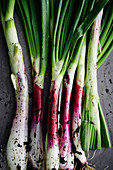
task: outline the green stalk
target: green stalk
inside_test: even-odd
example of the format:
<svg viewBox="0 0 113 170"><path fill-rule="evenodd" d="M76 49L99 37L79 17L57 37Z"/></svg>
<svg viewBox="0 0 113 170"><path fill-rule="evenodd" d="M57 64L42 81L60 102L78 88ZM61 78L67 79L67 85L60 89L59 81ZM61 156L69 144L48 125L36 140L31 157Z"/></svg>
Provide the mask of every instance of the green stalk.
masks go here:
<svg viewBox="0 0 113 170"><path fill-rule="evenodd" d="M83 8L83 14L82 17L81 17L79 22L83 19L85 18L85 15L87 15L88 13L93 7L94 6L94 1L96 1L94 0L92 3L88 4L87 3L85 4L85 8L83 8L84 7L84 2L83 4L82 7L80 7L81 8L79 16L78 16L78 19L81 16L82 8ZM73 47L72 47L72 52L71 52L71 55L70 58L72 58L74 55L73 55L74 54L74 49L75 49L76 43L77 41L75 41L75 44L73 45ZM76 25L77 23L76 22L74 27L76 28ZM87 8L87 11L86 11L86 8ZM86 7L87 4L88 6ZM84 33L84 34L86 34ZM80 5L81 6L81 5ZM78 20L77 20L78 21ZM67 41L68 42L68 41Z"/></svg>
<svg viewBox="0 0 113 170"><path fill-rule="evenodd" d="M31 43L30 41L30 43L32 50L32 54L35 59L37 57L36 50L37 49L36 47L37 43L36 45L34 39L33 27L32 29L31 18L33 16L30 16L30 12L28 2L24 0L20 0L21 8L23 9L24 15L25 16L28 29L30 38ZM33 1L32 3L34 3Z"/></svg>
<svg viewBox="0 0 113 170"><path fill-rule="evenodd" d="M106 45L107 41L110 41L108 39L111 35L113 31L113 22L110 26L109 31L108 29L108 33L106 30L106 36L105 36L103 41L100 42L101 46L101 48L102 50L105 45Z"/></svg>
<svg viewBox="0 0 113 170"><path fill-rule="evenodd" d="M93 6L94 6L95 0L91 1L87 0L84 5L84 7L81 18L81 21L83 21L86 15L87 14L91 11L89 10L92 10Z"/></svg>
<svg viewBox="0 0 113 170"><path fill-rule="evenodd" d="M109 147L110 149L111 145L111 144L109 136L108 130L105 119L103 113L100 103L98 101L98 106L100 115L101 129L101 135L102 143L102 147Z"/></svg>
<svg viewBox="0 0 113 170"><path fill-rule="evenodd" d="M78 63L81 49L84 37L83 37L79 39L76 45L73 55L74 56L67 70L69 77L73 77L72 80L74 77L75 71Z"/></svg>
<svg viewBox="0 0 113 170"><path fill-rule="evenodd" d="M52 62L52 68L55 67L55 59L56 61L55 56L55 49L56 41L56 37L58 26L60 15L61 11L62 3L63 0L61 0L59 4L57 16L55 26L53 35L52 48L51 58Z"/></svg>
<svg viewBox="0 0 113 170"><path fill-rule="evenodd" d="M108 25L108 21L109 21L113 14L112 10L113 12L113 7L112 0L109 0L108 4L106 5L104 9L104 13L102 21L101 32L100 36L104 33L102 32L106 32L104 30L107 25Z"/></svg>
<svg viewBox="0 0 113 170"><path fill-rule="evenodd" d="M76 1L72 0L70 4L69 2L69 8L67 12L66 13L66 14L63 25L61 37L60 42L60 52L59 57L61 60L62 55L61 57L62 54L62 50L63 51L66 39L69 29L68 31L70 23L70 21L72 16L72 12L74 4L74 2Z"/></svg>
<svg viewBox="0 0 113 170"><path fill-rule="evenodd" d="M113 49L113 43L112 41L110 45L104 54L97 63L97 69L102 65L109 55L110 53Z"/></svg>
<svg viewBox="0 0 113 170"><path fill-rule="evenodd" d="M112 12L110 17L108 19L106 23L105 27L100 36L100 42L103 42L107 32L108 32L111 24L112 24L113 20L113 12ZM113 6L112 4L111 10L113 11Z"/></svg>
<svg viewBox="0 0 113 170"><path fill-rule="evenodd" d="M55 0L50 0L50 33L51 41L53 37L54 23L55 21L54 20L55 16L54 11L54 5L55 1L54 3Z"/></svg>
<svg viewBox="0 0 113 170"><path fill-rule="evenodd" d="M30 44L30 39L28 29L27 23L22 9L20 2L17 0L17 3L16 8L18 4L18 8L16 9L18 13L19 16L21 16L22 23L23 23L26 34L27 39L29 48L30 55L33 56L32 53L31 47Z"/></svg>
<svg viewBox="0 0 113 170"><path fill-rule="evenodd" d="M74 6L74 1L71 2L69 9L67 12L69 13L66 17L66 19L64 21L63 34L65 35L62 35L61 40L61 48L62 46L60 53L60 57L61 59L62 52L66 43L67 45L70 38L71 39L73 35L73 33L75 30L80 19L81 15L84 5L85 0L84 2L83 0L81 1L80 1L78 5L76 14L74 14L74 20L72 25L70 30L68 30L69 24L71 24L71 20L70 20L72 15L73 18L72 11L73 13L72 8L73 4ZM69 31L69 35L67 37L67 34ZM67 38L67 41L66 39Z"/></svg>
<svg viewBox="0 0 113 170"><path fill-rule="evenodd" d="M42 19L42 23L37 16L36 6L40 4L39 2L32 1L32 3L30 0L30 4L29 6L27 1L19 1L19 0L17 1L18 5L18 9L20 16L23 21L24 26L27 39L30 51L31 61L32 61L33 73L35 76L36 83L42 88L43 88L44 84L44 77L47 65L48 48L49 34L49 2L43 1L41 1L41 8L42 13L41 15ZM40 7L39 5L39 9L40 11ZM40 24L42 24L41 26L40 28ZM38 35L41 34L42 36ZM41 28L41 32L40 30Z"/></svg>
<svg viewBox="0 0 113 170"><path fill-rule="evenodd" d="M5 16L5 20L9 20L14 17L13 16L15 2L14 0L10 0L5 3L7 3Z"/></svg>
<svg viewBox="0 0 113 170"><path fill-rule="evenodd" d="M84 5L84 2L86 1L81 0L79 4L79 6L77 10L76 14L74 18L74 22L72 26L70 32L69 30L69 35L66 42L64 50L65 50L66 47L71 43L70 40L71 40L73 36L73 32L75 31L81 16ZM65 54L64 57L62 53L62 55L64 59L65 58ZM77 43L78 38L77 41L76 39L75 39ZM75 42L75 44L76 44L76 43ZM74 47L75 47L75 46L74 45Z"/></svg>
<svg viewBox="0 0 113 170"><path fill-rule="evenodd" d="M31 24L29 7L27 1L17 0L17 11L23 23L25 31L28 44L30 53L31 60L32 62L32 64L33 66L34 58L37 58L36 49L37 49L35 44L34 41L33 35L34 35ZM39 70L36 71L38 72L37 75L39 72Z"/></svg>
<svg viewBox="0 0 113 170"><path fill-rule="evenodd" d="M107 50L109 47L111 43L112 45L113 41L113 31L112 31L107 41L107 42L103 48L101 52L98 56L97 62L98 61L99 61Z"/></svg>
<svg viewBox="0 0 113 170"><path fill-rule="evenodd" d="M47 0L42 0L41 3L41 7L42 15L41 13L42 19L42 28L41 26L42 32L42 38L41 51L40 66L40 71L39 75L36 80L37 84L39 87L43 87L44 89L44 79L47 66L47 60L49 49L48 51L49 43L49 1Z"/></svg>
<svg viewBox="0 0 113 170"><path fill-rule="evenodd" d="M47 0L42 0L41 3L42 19L42 43L41 48L42 46L41 51L41 65L40 74L45 74L46 69L47 65L48 49L49 45L48 47L49 37L49 1Z"/></svg>
<svg viewBox="0 0 113 170"><path fill-rule="evenodd" d="M74 23L72 27L72 34L76 29L78 24L83 10L85 2L84 0L80 0L79 5L77 9L77 11L74 19Z"/></svg>
<svg viewBox="0 0 113 170"><path fill-rule="evenodd" d="M33 29L32 28L32 22L31 24L30 17L31 19L30 14L30 12L28 8L28 4L25 5L26 4L22 4L24 5L27 7L23 10L21 2L18 0L17 1L17 11L23 23L23 24L25 31L28 44L29 48L30 54L32 64L33 72L32 70L33 77L35 74L35 80L36 78L39 74L40 68L40 57L39 52L40 54L40 48L38 53L37 51L37 47L36 49L35 46L40 46L40 43L39 45L35 45L35 43L36 37L34 41L33 35L36 35L33 32L33 30L36 28L36 30L39 28L37 26L37 28L35 27L33 27L34 29ZM34 4L33 2L35 1L32 1L32 4ZM37 40L38 42L39 44L39 40ZM37 32L38 35L38 31L35 32ZM27 8L27 12L26 11ZM28 14L26 13L28 12Z"/></svg>
<svg viewBox="0 0 113 170"><path fill-rule="evenodd" d="M56 63L59 59L59 45L60 41L61 31L63 26L64 18L66 14L69 2L69 0L67 0L65 4L63 4L63 8L61 13L59 25L57 33L56 46Z"/></svg>
<svg viewBox="0 0 113 170"><path fill-rule="evenodd" d="M29 0L29 5L30 9L31 19L32 20L30 25L32 26L33 33L33 37L35 45L36 51L36 58L40 58L40 54L41 56L40 51L41 51L40 48L41 44L40 46L40 34L39 36L40 32L40 28L39 24L40 26L40 21L38 16L36 15L39 15L39 11L36 10L36 6L39 5L35 0Z"/></svg>
<svg viewBox="0 0 113 170"><path fill-rule="evenodd" d="M66 55L67 57L67 51L68 53L69 49L73 48L73 53L74 51L74 49L77 42L79 38L83 36L87 31L92 24L95 18L99 12L106 4L109 0L105 1L105 0L104 1L100 0L101 1L97 2L93 9L90 11L88 15L84 20L77 30L73 33L73 37L69 39L68 43L65 47L61 60L56 63L56 66L55 65L55 46L56 34L59 20L61 9L61 4L62 6L61 0L59 6L59 10L58 14L55 28L53 41L52 48L52 69L53 69L52 73L54 78L57 77L57 76L60 72L62 69L62 72L65 72L66 71L65 66L66 68L66 64L62 64L65 62ZM58 74L57 71L54 70L58 70L57 69L59 68ZM59 63L62 63L60 66ZM58 68L57 66L58 64L59 66ZM66 73L64 73L62 73L64 74ZM67 65L68 67L68 64Z"/></svg>
<svg viewBox="0 0 113 170"><path fill-rule="evenodd" d="M90 147L92 149L94 145L97 149L101 149L101 142L100 125L100 121L98 108L97 97L98 92L97 87L97 77L96 68L97 52L99 36L100 24L102 23L100 22L102 15L102 11L97 17L92 27L90 34L90 38L88 48L87 65L87 69L85 85L85 100L83 108L82 118L81 133L81 137L82 147L85 152L88 152ZM96 141L96 146L95 144Z"/></svg>
<svg viewBox="0 0 113 170"><path fill-rule="evenodd" d="M95 18L101 10L107 3L109 0L99 0L95 5L93 9L91 10L82 23L78 28L78 29L74 31L73 36L73 37L69 39L68 43L65 47L63 54L63 57L61 58L65 58L67 53L69 50L70 49L75 47L76 43L80 37L82 37L87 31L92 24Z"/></svg>
<svg viewBox="0 0 113 170"><path fill-rule="evenodd" d="M113 14L112 10L113 8L112 1L110 0L106 7L105 6L102 23L101 33L100 40L101 52L99 52L97 60L98 61L97 64L97 68L99 68L103 63L109 55L113 48L113 44L112 46L113 42L112 40L113 34L112 32L113 28L113 21L112 23L113 18Z"/></svg>

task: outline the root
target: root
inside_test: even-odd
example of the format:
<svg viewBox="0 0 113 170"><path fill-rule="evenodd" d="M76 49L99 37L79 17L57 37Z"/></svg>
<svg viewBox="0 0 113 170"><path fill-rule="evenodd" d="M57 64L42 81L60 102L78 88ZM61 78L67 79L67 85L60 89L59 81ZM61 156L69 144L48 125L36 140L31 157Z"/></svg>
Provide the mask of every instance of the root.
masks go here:
<svg viewBox="0 0 113 170"><path fill-rule="evenodd" d="M97 150L95 150L91 158L90 159L88 154L88 160L92 160L95 156Z"/></svg>
<svg viewBox="0 0 113 170"><path fill-rule="evenodd" d="M109 168L108 164L104 169L105 170Z"/></svg>
<svg viewBox="0 0 113 170"><path fill-rule="evenodd" d="M87 161L85 165L82 169L83 170L95 170L95 169L89 166Z"/></svg>

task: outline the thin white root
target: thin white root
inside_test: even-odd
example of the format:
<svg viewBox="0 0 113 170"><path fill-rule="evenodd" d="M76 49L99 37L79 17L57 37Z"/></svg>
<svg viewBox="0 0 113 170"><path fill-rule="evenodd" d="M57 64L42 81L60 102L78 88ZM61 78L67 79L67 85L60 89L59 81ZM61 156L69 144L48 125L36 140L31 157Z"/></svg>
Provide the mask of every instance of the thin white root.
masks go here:
<svg viewBox="0 0 113 170"><path fill-rule="evenodd" d="M104 169L105 170L109 168L108 164Z"/></svg>
<svg viewBox="0 0 113 170"><path fill-rule="evenodd" d="M95 170L95 169L89 166L87 161L86 164L82 169L83 170Z"/></svg>
<svg viewBox="0 0 113 170"><path fill-rule="evenodd" d="M91 158L88 158L88 160L92 160L95 156L97 150L95 150Z"/></svg>

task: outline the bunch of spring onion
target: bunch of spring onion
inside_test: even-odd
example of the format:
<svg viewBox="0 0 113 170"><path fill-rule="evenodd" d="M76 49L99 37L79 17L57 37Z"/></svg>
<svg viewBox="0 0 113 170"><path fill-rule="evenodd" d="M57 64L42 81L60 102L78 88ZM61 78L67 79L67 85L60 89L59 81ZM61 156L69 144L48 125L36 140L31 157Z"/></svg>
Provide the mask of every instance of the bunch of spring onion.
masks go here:
<svg viewBox="0 0 113 170"><path fill-rule="evenodd" d="M78 2L74 0L69 1L61 0L60 1L46 0L39 1L33 0L17 0L17 11L23 23L29 48L31 58L34 88L33 89L34 93L33 98L33 112L30 132L31 144L31 149L29 152L29 159L31 164L34 169L44 169L44 163L45 159L43 137L43 118L44 78L47 65L49 29L49 21L50 23L51 51L52 77L49 100L47 129L46 150L46 169L74 169L74 155L79 159L83 166L86 164L86 159L84 151L88 151L90 147L100 149L101 145L104 146L110 147L110 142L106 124L99 101L97 86L96 71L97 53L98 55L98 67L103 63L106 57L112 48L112 20L110 16L112 12L111 8L112 4L111 0L100 0L98 2L81 0ZM15 88L17 99L17 108L16 115L14 119L14 123L17 129L12 128L11 135L8 144L8 156L9 166L13 169L19 168L26 169L27 161L27 156L24 144L27 142L27 124L28 102L28 95L26 78L24 68L20 46L18 42L13 19L14 0L7 1L9 2L4 1L1 4L0 12L6 39L8 46L11 63L12 73L12 80ZM85 66L85 55L87 58L87 68L85 85L86 89L82 114L82 123L81 119L82 101L84 84ZM77 68L77 73L75 83L74 100L71 111L71 105L73 82L74 81L76 68ZM100 34L100 28L102 13L102 8L109 2L105 8L105 12L110 9L106 17L103 13L102 30ZM58 107L61 103L60 114L60 136L58 133ZM102 50L101 52L93 49L98 49L99 45L99 33L100 35L100 42ZM92 24L92 25L89 41L87 32ZM104 28L108 33L106 39L103 43L103 38L105 34ZM10 152L14 146L15 150L20 152L18 157L18 152ZM18 132L21 137L21 142L18 136ZM109 24L105 21L109 18ZM86 100L92 97L93 100ZM105 135L100 135L103 131ZM88 54L86 55L87 49L88 47ZM69 126L72 121L72 127ZM103 143L100 142L102 137ZM87 48L87 40L89 42ZM61 92L61 85L63 86ZM93 115L92 110L95 111ZM19 123L19 130L17 126ZM22 157L20 158L21 153L22 153ZM12 31L14 32L12 37ZM20 124L22 127L20 130ZM12 144L11 141L15 141ZM23 114L18 114L22 112ZM20 115L22 119L20 120Z"/></svg>
<svg viewBox="0 0 113 170"><path fill-rule="evenodd" d="M47 64L48 51L49 43L49 1L47 0L35 1L37 0L17 0L17 11L22 21L24 28L29 48L32 65L33 87L33 106L32 119L30 131L30 135L31 143L30 142L31 149L29 152L29 160L33 168L40 169L44 169L45 152L44 149L43 125L44 97L44 80Z"/></svg>
<svg viewBox="0 0 113 170"><path fill-rule="evenodd" d="M27 165L28 154L26 150L26 144L28 140L28 86L27 79L25 71L24 61L23 60L22 49L19 43L17 34L14 20L13 15L15 3L15 0L8 0L10 1L2 0L4 1L0 1L0 15L6 41L8 49L8 51L10 62L11 70L12 72L11 77L15 91L16 109L15 115L13 121L11 130L7 145L7 156L8 164L11 170L18 169L26 169Z"/></svg>
<svg viewBox="0 0 113 170"><path fill-rule="evenodd" d="M73 170L74 166L74 157L72 151L72 146L70 134L70 103L73 81L75 72L79 59L81 49L82 45L85 40L85 35L87 31L92 24L94 20L98 14L107 2L108 1L100 1L95 4L92 10L90 8L88 14L83 10L85 16L79 20L82 12L81 5L84 6L84 1L77 2L73 1L60 1L58 5L58 13L54 12L57 5L50 1L51 7L51 20L52 46L51 50L52 62L52 76L50 92L48 112L48 119L47 140L47 144L46 165L47 169L53 169L51 168L59 169L57 168L64 169L68 168ZM59 144L58 131L58 117L57 113L58 109L58 102L60 87L63 80L63 86L61 106L60 123L61 123L60 138L60 142ZM79 18L77 14L75 17L75 12L76 2L79 6ZM85 157L84 152L82 155L84 158L82 163L85 164ZM77 152L79 156L82 153ZM83 48L83 54L85 51ZM87 3L86 9L88 5ZM78 23L78 28L77 26Z"/></svg>

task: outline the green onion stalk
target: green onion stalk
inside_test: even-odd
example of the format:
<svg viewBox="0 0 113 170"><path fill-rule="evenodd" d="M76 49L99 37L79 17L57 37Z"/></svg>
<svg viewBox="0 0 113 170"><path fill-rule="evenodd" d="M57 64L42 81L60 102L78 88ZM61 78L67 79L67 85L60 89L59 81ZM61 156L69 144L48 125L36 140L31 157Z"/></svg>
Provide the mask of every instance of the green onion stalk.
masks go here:
<svg viewBox="0 0 113 170"><path fill-rule="evenodd" d="M102 111L99 100L97 85L97 62L98 46L101 24L103 9L99 14L95 20L90 32L90 36L88 48L87 61L87 69L85 83L85 96L82 113L81 133L81 141L82 147L85 152L88 152L90 148L91 149L96 149L100 150L102 145L104 147L109 147L111 146L108 132L107 127Z"/></svg>
<svg viewBox="0 0 113 170"><path fill-rule="evenodd" d="M37 1L33 0L25 1L21 0L17 0L17 11L22 21L24 28L29 48L32 65L33 86L33 108L31 125L30 132L30 138L31 144L30 142L31 149L29 152L29 161L33 168L38 169L43 169L45 165L45 155L43 129L44 124L43 126L44 120L43 122L44 116L44 79L47 66L47 60L49 48L49 1L47 0Z"/></svg>
<svg viewBox="0 0 113 170"><path fill-rule="evenodd" d="M19 43L17 33L13 16L15 3L15 0L8 0L10 1L3 0L5 1L0 1L0 15L3 27L5 37L8 49L8 52L10 61L11 71L12 71L11 78L15 91L16 108L15 115L13 119L12 127L11 130L7 145L7 159L9 167L13 170L16 169L23 169L23 170L27 169L27 166L28 154L26 149L28 140L28 103L29 99L28 94L28 85L23 58L22 49L20 44Z"/></svg>

